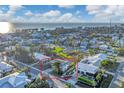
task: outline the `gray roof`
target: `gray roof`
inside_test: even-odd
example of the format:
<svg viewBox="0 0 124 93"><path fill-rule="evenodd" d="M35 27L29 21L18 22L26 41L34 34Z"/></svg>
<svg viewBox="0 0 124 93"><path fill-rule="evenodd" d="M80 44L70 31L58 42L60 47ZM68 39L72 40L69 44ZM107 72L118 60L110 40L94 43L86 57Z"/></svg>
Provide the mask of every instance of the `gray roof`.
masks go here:
<svg viewBox="0 0 124 93"><path fill-rule="evenodd" d="M94 74L98 71L98 67L95 66L90 64L87 64L79 62L78 65L78 70L83 72L86 73L86 72Z"/></svg>

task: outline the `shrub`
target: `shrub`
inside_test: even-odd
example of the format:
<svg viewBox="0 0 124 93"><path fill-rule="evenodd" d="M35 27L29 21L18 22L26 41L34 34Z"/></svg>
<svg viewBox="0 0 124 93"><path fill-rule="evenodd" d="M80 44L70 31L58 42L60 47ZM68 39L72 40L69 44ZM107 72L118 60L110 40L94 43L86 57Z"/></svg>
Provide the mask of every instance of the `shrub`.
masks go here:
<svg viewBox="0 0 124 93"><path fill-rule="evenodd" d="M109 65L110 61L108 60L103 60L101 63L102 66L106 66Z"/></svg>
<svg viewBox="0 0 124 93"><path fill-rule="evenodd" d="M120 56L124 56L124 47L120 48L117 49L119 57Z"/></svg>
<svg viewBox="0 0 124 93"><path fill-rule="evenodd" d="M96 81L88 79L88 78L84 76L80 76L79 78L78 76L78 80L82 82L88 84L86 85L96 86Z"/></svg>

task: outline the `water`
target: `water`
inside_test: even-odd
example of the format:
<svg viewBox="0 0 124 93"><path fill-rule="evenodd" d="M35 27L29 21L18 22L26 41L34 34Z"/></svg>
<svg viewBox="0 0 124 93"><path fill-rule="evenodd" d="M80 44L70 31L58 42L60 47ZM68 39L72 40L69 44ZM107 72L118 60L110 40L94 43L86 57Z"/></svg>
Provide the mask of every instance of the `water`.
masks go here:
<svg viewBox="0 0 124 93"><path fill-rule="evenodd" d="M94 26L98 26L96 27L101 26L110 26L110 25L109 23L13 23L15 28L18 29L26 28L24 29L28 28L26 29L31 28L43 28L47 30L50 29L54 29L58 27L71 28L75 28L81 26L81 27ZM112 23L111 25L115 25L121 24L119 23Z"/></svg>

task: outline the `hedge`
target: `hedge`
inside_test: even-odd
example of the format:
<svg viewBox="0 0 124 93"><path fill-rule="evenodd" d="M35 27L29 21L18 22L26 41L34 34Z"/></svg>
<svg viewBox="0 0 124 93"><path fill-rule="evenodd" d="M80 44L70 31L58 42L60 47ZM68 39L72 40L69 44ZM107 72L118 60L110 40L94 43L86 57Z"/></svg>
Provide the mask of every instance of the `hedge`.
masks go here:
<svg viewBox="0 0 124 93"><path fill-rule="evenodd" d="M86 76L82 76L78 77L78 80L82 82L88 84L86 85L96 86L96 81L88 79Z"/></svg>

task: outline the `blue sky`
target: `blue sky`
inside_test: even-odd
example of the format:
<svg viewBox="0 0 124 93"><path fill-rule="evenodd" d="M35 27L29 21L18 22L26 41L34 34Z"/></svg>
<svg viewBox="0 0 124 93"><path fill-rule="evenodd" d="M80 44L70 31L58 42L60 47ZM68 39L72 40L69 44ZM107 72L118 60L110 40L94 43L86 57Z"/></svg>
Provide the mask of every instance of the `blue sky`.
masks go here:
<svg viewBox="0 0 124 93"><path fill-rule="evenodd" d="M11 6L4 5L0 6L0 21L4 21L21 22L42 22L44 23L53 22L51 23L56 22L109 22L110 20L110 19L114 22L122 22L124 19L123 20L124 12L124 6L108 6L102 5L104 6L98 5L77 5L73 6L61 5L27 5Z"/></svg>

